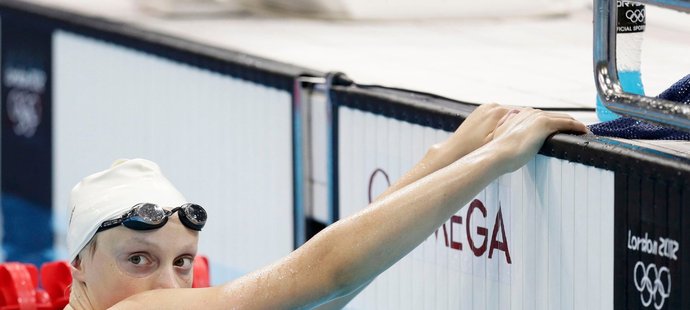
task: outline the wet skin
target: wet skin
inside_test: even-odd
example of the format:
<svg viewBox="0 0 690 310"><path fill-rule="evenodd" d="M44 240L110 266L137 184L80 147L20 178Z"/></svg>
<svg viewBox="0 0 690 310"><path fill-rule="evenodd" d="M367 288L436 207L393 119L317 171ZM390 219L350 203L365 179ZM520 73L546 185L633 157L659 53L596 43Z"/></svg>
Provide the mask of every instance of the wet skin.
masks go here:
<svg viewBox="0 0 690 310"><path fill-rule="evenodd" d="M342 307L378 275L412 250L487 185L502 174L518 169L534 156L548 136L559 131L586 133L586 127L566 114L545 112L532 109L511 109L495 105L485 105L476 109L449 139L432 147L421 161L360 213L331 225L294 252L273 264L224 285L202 289L153 290L165 287L190 287L192 277L175 264L184 260L185 255L196 253L196 234L186 229L176 221L147 236L149 242L144 244L134 236L141 233L119 228L112 237L100 239L92 261L86 260L79 277L87 284L88 298L99 301L90 305L97 309L109 306L127 296L132 296L114 305L114 309L140 309L145 308L168 309L282 309L311 308L333 300L335 308ZM150 269L140 272L138 258L132 259L138 251L147 252L155 263Z"/></svg>

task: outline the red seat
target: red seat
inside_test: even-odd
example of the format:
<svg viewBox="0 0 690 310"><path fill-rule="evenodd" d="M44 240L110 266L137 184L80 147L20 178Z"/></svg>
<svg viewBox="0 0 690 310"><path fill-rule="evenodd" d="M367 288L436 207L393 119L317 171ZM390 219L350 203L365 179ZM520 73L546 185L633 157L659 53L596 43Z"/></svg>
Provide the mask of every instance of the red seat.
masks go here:
<svg viewBox="0 0 690 310"><path fill-rule="evenodd" d="M37 309L36 292L38 273L34 266L11 262L9 263L0 264L0 310L21 309Z"/></svg>
<svg viewBox="0 0 690 310"><path fill-rule="evenodd" d="M70 286L72 282L72 278L70 266L66 261L57 261L43 264L41 268L41 278L42 286L47 293L53 305L54 309L62 309L69 303L70 290Z"/></svg>
<svg viewBox="0 0 690 310"><path fill-rule="evenodd" d="M39 272L36 266L32 264L23 264L27 271L28 271L31 278L32 289L33 291L35 303L35 308L30 307L26 309L50 310L54 309L49 295L44 290L39 288Z"/></svg>
<svg viewBox="0 0 690 310"><path fill-rule="evenodd" d="M193 288L202 288L210 286L210 279L208 257L199 255L195 257L193 268L194 275L193 282Z"/></svg>

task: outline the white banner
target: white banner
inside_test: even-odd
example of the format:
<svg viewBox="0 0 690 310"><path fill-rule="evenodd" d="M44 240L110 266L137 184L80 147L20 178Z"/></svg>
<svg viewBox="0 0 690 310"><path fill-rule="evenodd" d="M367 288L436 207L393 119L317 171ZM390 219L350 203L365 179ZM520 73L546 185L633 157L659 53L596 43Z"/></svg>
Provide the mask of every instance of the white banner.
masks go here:
<svg viewBox="0 0 690 310"><path fill-rule="evenodd" d="M347 307L354 309L613 309L613 222L614 216L612 172L539 155L517 172L503 176L491 184L412 252L381 275ZM370 198L374 198L416 163L431 145L446 138L450 133L342 107L339 111L339 200L341 217L347 217L366 207Z"/></svg>

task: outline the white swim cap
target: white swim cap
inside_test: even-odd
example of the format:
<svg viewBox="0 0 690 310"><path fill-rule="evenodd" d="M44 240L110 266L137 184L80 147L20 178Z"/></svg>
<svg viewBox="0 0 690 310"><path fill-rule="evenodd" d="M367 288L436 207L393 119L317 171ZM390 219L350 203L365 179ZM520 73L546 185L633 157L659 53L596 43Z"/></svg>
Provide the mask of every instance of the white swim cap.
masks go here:
<svg viewBox="0 0 690 310"><path fill-rule="evenodd" d="M165 178L157 164L148 160L140 159L126 160L122 159L114 162L110 168L86 177L72 189L70 200L70 219L67 237L67 244L70 262L72 262L95 234L102 222L119 217L139 203L153 203L165 208L179 206L187 202L181 193Z"/></svg>

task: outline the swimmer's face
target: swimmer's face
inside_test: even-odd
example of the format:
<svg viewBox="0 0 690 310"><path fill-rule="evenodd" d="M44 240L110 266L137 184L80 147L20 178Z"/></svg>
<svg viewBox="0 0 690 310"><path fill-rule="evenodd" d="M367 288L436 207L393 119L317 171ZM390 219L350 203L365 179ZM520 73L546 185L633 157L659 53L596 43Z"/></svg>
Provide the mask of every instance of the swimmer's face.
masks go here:
<svg viewBox="0 0 690 310"><path fill-rule="evenodd" d="M149 290L165 288L191 288L193 276L192 270L193 260L197 252L198 232L189 229L182 225L177 215L169 216L168 223L161 228L148 231L140 231L132 230L122 226L99 233L95 250L92 257L85 256L82 260L81 272L76 274L86 285L86 290L89 294L91 304L98 309L107 308L124 299L137 293Z"/></svg>

